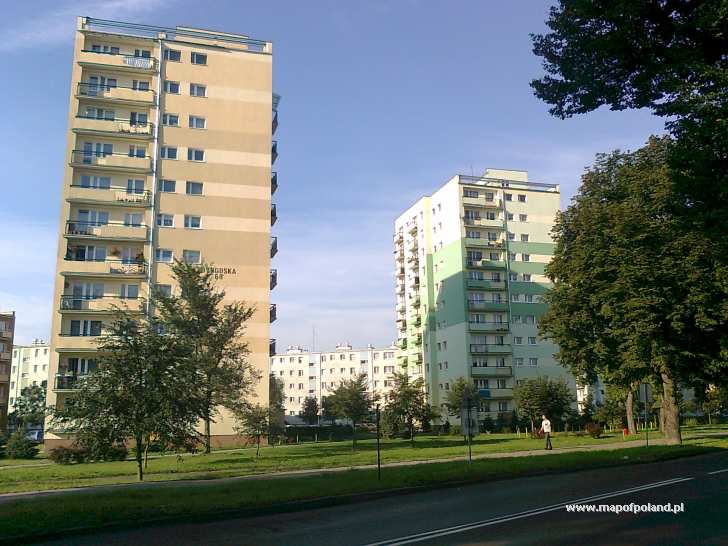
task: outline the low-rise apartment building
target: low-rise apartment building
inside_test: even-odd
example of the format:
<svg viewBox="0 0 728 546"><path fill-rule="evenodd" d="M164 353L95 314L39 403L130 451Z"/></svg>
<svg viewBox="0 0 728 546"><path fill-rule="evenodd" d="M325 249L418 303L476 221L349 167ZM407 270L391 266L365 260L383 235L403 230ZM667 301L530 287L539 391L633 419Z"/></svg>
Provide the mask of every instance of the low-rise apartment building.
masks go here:
<svg viewBox="0 0 728 546"><path fill-rule="evenodd" d="M0 312L0 432L7 431L7 417L9 409L11 354L14 339L15 321L15 311L8 312Z"/></svg>
<svg viewBox="0 0 728 546"><path fill-rule="evenodd" d="M47 389L49 375L50 353L50 347L48 343L37 338L31 345L13 345L10 378L9 411L12 412L15 401L22 395L23 388L33 386L40 386Z"/></svg>

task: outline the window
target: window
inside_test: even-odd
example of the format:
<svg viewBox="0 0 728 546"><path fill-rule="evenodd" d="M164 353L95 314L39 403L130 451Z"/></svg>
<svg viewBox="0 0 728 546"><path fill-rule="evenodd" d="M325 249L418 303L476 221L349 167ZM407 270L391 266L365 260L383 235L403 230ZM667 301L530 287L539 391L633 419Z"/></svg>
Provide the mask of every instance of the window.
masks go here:
<svg viewBox="0 0 728 546"><path fill-rule="evenodd" d="M170 214L159 213L157 216L157 226L162 227L174 227L174 216Z"/></svg>
<svg viewBox="0 0 728 546"><path fill-rule="evenodd" d="M144 91L149 91L150 89L150 82L146 81L132 80L132 88L133 90Z"/></svg>
<svg viewBox="0 0 728 546"><path fill-rule="evenodd" d="M494 200L494 194L491 192L486 192L485 195L485 200L489 202L495 201Z"/></svg>
<svg viewBox="0 0 728 546"><path fill-rule="evenodd" d="M533 295L529 294L525 294L524 296L526 304L527 303L533 303Z"/></svg>
<svg viewBox="0 0 728 546"><path fill-rule="evenodd" d="M523 357L517 357L514 359L516 367L517 366L523 366L524 362L524 361Z"/></svg>
<svg viewBox="0 0 728 546"><path fill-rule="evenodd" d="M143 213L125 213L124 220L124 225L127 226L139 227L142 226L143 218Z"/></svg>
<svg viewBox="0 0 728 546"><path fill-rule="evenodd" d="M528 282L532 281L531 280L531 274L525 274L524 272L523 277L523 281Z"/></svg>
<svg viewBox="0 0 728 546"><path fill-rule="evenodd" d="M516 273L509 273L509 280L512 281L517 281L518 279L518 274Z"/></svg>
<svg viewBox="0 0 728 546"><path fill-rule="evenodd" d="M529 366L534 367L536 367L538 364L538 359L534 357L530 357L532 358L529 358Z"/></svg>
<svg viewBox="0 0 728 546"><path fill-rule="evenodd" d="M184 215L184 227L192 229L201 229L201 217L192 215Z"/></svg>
<svg viewBox="0 0 728 546"><path fill-rule="evenodd" d="M528 242L529 240L529 235L527 234L521 234L521 238L520 236L521 242Z"/></svg>
<svg viewBox="0 0 728 546"><path fill-rule="evenodd" d="M522 256L522 261L525 262L529 262L530 260L530 254L523 253Z"/></svg>
<svg viewBox="0 0 728 546"><path fill-rule="evenodd" d="M508 221L512 221L514 220L514 216L513 213L508 212L506 215Z"/></svg>
<svg viewBox="0 0 728 546"><path fill-rule="evenodd" d="M102 321L86 320L72 320L70 326L70 336L100 336L101 334Z"/></svg>
<svg viewBox="0 0 728 546"><path fill-rule="evenodd" d="M499 412L507 412L508 410L508 402L506 401L500 401L502 402L498 402L498 406Z"/></svg>
<svg viewBox="0 0 728 546"><path fill-rule="evenodd" d="M516 336L512 339L514 339L514 344L517 345L522 345L523 343L523 338L520 336Z"/></svg>
<svg viewBox="0 0 728 546"><path fill-rule="evenodd" d="M134 53L134 57L150 58L151 56L151 50L135 49Z"/></svg>
<svg viewBox="0 0 728 546"><path fill-rule="evenodd" d="M206 86L200 84L190 83L190 96L197 97L206 97Z"/></svg>
<svg viewBox="0 0 728 546"><path fill-rule="evenodd" d="M200 251L196 250L183 250L183 261L190 264L199 264L201 260L201 256Z"/></svg>
<svg viewBox="0 0 728 546"><path fill-rule="evenodd" d="M169 49L164 49L163 56L164 60L176 62L181 62L181 51Z"/></svg>
<svg viewBox="0 0 728 546"><path fill-rule="evenodd" d="M203 182L196 182L188 181L186 184L186 193L189 195L202 195L203 191Z"/></svg>
<svg viewBox="0 0 728 546"><path fill-rule="evenodd" d="M177 160L177 148L175 147L161 146L161 159L168 159Z"/></svg>
<svg viewBox="0 0 728 546"><path fill-rule="evenodd" d="M528 339L528 344L531 345L535 345L537 344L536 339L537 338L533 336L529 336Z"/></svg>
<svg viewBox="0 0 728 546"><path fill-rule="evenodd" d="M188 148L187 160L192 161L204 161L205 155L204 150L192 148Z"/></svg>
<svg viewBox="0 0 728 546"><path fill-rule="evenodd" d="M526 195L524 194L518 194L518 201L521 202L526 202Z"/></svg>
<svg viewBox="0 0 728 546"><path fill-rule="evenodd" d="M139 285L133 284L121 284L120 297L123 299L135 299L139 297Z"/></svg>
<svg viewBox="0 0 728 546"><path fill-rule="evenodd" d="M166 263L171 263L173 260L173 253L171 249L166 249L156 248L155 251L155 257L156 261Z"/></svg>
<svg viewBox="0 0 728 546"><path fill-rule="evenodd" d="M196 116L189 116L189 128L202 129L206 129L206 119L202 117Z"/></svg>
<svg viewBox="0 0 728 546"><path fill-rule="evenodd" d="M164 179L160 179L159 184L159 191L167 193L174 193L176 188L176 181L172 180Z"/></svg>
<svg viewBox="0 0 728 546"><path fill-rule="evenodd" d="M519 214L519 221L523 222L527 222L528 217L527 214Z"/></svg>
<svg viewBox="0 0 728 546"><path fill-rule="evenodd" d="M468 238L472 238L477 239L481 238L481 232L473 230L467 230L466 237Z"/></svg>
<svg viewBox="0 0 728 546"><path fill-rule="evenodd" d="M167 297L171 295L171 285L167 284L156 284L155 287L156 291L160 294Z"/></svg>
<svg viewBox="0 0 728 546"><path fill-rule="evenodd" d="M527 324L535 324L535 316L533 315L527 315L525 316L524 317L524 323Z"/></svg>
<svg viewBox="0 0 728 546"><path fill-rule="evenodd" d="M163 113L162 118L162 124L166 126L179 126L179 116L176 114Z"/></svg>
<svg viewBox="0 0 728 546"><path fill-rule="evenodd" d="M180 86L179 82L169 81L170 80L165 80L164 85L164 91L168 93L175 94L179 94L180 92Z"/></svg>
<svg viewBox="0 0 728 546"><path fill-rule="evenodd" d="M146 155L146 147L135 145L129 145L128 157L135 157L144 158Z"/></svg>
<svg viewBox="0 0 728 546"><path fill-rule="evenodd" d="M127 179L127 185L126 194L144 194L144 179Z"/></svg>
<svg viewBox="0 0 728 546"><path fill-rule="evenodd" d="M505 193L504 196L506 201L512 201L512 199L513 195L510 193Z"/></svg>
<svg viewBox="0 0 728 546"><path fill-rule="evenodd" d="M512 322L515 323L521 323L521 315L513 315L512 318Z"/></svg>
<svg viewBox="0 0 728 546"><path fill-rule="evenodd" d="M207 55L202 53L192 52L191 55L191 63L193 64L202 65L206 65L207 63Z"/></svg>
<svg viewBox="0 0 728 546"><path fill-rule="evenodd" d="M509 251L509 255L508 257L509 261L515 261L516 259L516 254L514 253L510 253Z"/></svg>
<svg viewBox="0 0 728 546"><path fill-rule="evenodd" d="M111 178L102 176L81 175L78 186L86 188L109 189L111 182Z"/></svg>
<svg viewBox="0 0 728 546"><path fill-rule="evenodd" d="M505 389L507 384L506 381L506 379L497 379L497 388L501 389Z"/></svg>
<svg viewBox="0 0 728 546"><path fill-rule="evenodd" d="M473 190L465 189L464 192L464 197L469 198L477 198L479 194L478 193L477 191Z"/></svg>
<svg viewBox="0 0 728 546"><path fill-rule="evenodd" d="M486 214L486 219L489 220L496 220L496 213L491 211L487 211Z"/></svg>

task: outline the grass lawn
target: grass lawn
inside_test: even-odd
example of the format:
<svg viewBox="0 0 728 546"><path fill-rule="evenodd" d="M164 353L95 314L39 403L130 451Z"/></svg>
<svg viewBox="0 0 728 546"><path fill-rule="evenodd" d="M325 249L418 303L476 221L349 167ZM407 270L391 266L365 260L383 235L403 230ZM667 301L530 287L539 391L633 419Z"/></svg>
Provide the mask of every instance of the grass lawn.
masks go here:
<svg viewBox="0 0 728 546"><path fill-rule="evenodd" d="M293 502L418 486L433 486L472 481L480 481L657 461L714 452L728 448L728 438L701 438L687 441L683 446L659 446L599 451L555 454L542 457L522 457L476 460L470 468L462 462L449 462L384 469L381 483L376 480L376 470L351 470L333 475L280 478L274 485L267 479L189 484L182 481L159 487L146 486L108 490L92 490L64 495L62 500L52 495L21 498L3 503L0 518L0 542L16 542L19 537L66 534L73 530L93 529L104 526L133 527L145 523L169 520L198 521L235 515L288 510L316 505L284 505ZM345 502L345 497L326 501L315 501L319 504Z"/></svg>
<svg viewBox="0 0 728 546"><path fill-rule="evenodd" d="M184 455L181 461L175 456L150 458L145 481L192 479L207 479L294 470L356 466L376 463L376 440L357 441L357 451L353 453L349 442L314 443L262 448L260 458L256 460L254 448L214 452L209 455ZM72 465L59 465L38 459L28 461L5 460L6 465L30 463L36 465L13 468L0 468L0 493L28 491L136 482L136 463L132 461L91 463ZM467 455L462 437L448 436L422 436L417 438L413 448L407 440L383 440L382 445L382 463L448 458ZM473 455L537 449L542 447L542 441L508 434L490 434L476 437L472 445ZM608 434L600 439L557 433L553 440L555 448L589 445L605 445L622 440L621 434Z"/></svg>

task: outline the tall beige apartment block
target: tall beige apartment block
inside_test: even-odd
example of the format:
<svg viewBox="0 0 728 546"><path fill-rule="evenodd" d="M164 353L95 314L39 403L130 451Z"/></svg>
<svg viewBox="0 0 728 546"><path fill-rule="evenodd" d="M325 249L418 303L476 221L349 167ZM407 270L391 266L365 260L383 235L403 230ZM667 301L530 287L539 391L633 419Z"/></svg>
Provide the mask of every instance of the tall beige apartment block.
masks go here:
<svg viewBox="0 0 728 546"><path fill-rule="evenodd" d="M275 306L270 303L270 292L277 278L270 262L278 248L270 230L276 219L272 196L278 185L272 166L276 158L277 96L272 93L272 44L241 35L183 27L165 28L82 17L78 19L72 67L66 158L62 193L51 344L49 404L62 406L81 378L96 366L97 340L111 316L111 307L122 304L139 313L146 312L141 303L153 287L174 292L170 266L174 259L211 265L229 300L244 301L257 309L246 330L252 364L267 377L271 349L270 323L275 320ZM213 426L214 441L220 446L234 440L233 421L225 413ZM67 442L68 435L49 426L45 441L50 444ZM258 400L267 404L267 380L258 384Z"/></svg>
<svg viewBox="0 0 728 546"><path fill-rule="evenodd" d="M7 416L9 411L10 375L12 349L14 337L15 323L15 311L5 312L0 311L0 432L7 431Z"/></svg>

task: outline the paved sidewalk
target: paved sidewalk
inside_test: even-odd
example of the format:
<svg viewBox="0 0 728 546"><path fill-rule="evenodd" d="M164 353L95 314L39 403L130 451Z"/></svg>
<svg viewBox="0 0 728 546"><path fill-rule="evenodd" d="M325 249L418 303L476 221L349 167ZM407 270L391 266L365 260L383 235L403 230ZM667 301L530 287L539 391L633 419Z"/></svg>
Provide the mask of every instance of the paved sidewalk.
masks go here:
<svg viewBox="0 0 728 546"><path fill-rule="evenodd" d="M26 497L89 493L101 491L108 491L123 488L186 487L184 486L217 483L222 484L228 482L243 480L262 480L322 475L353 470L366 470L377 469L376 464L298 470L255 474L241 476L208 479L174 480L81 487L39 491L34 491L0 494L0 504ZM557 447L550 451L542 449L472 455L473 460L509 458L535 456L546 456L565 453L592 451L608 451L626 448L635 448L644 446L644 442L640 440L632 440L601 445L589 445L564 448ZM396 462L382 464L382 468L391 468L427 464L433 464L466 460L467 456L463 456L435 459ZM665 439L650 439L650 445L665 445ZM728 432L704 434L706 436L728 436ZM704 435L696 434L685 438L696 438Z"/></svg>

